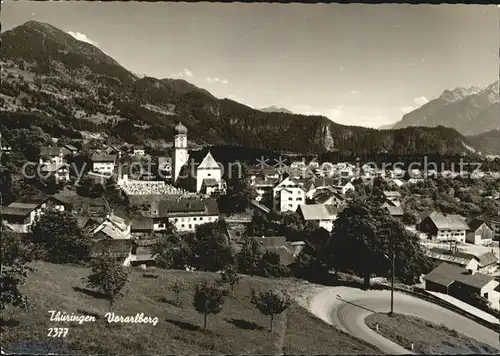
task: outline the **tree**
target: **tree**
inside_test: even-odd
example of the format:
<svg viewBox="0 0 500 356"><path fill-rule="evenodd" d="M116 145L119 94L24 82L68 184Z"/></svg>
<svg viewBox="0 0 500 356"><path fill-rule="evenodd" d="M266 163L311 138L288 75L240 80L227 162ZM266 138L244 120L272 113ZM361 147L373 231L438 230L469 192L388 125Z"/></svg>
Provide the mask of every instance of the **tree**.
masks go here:
<svg viewBox="0 0 500 356"><path fill-rule="evenodd" d="M125 287L129 280L130 271L116 260L108 253L104 253L94 259L91 266L92 272L87 278L88 285L101 291L109 302L110 311L112 311L114 305L119 296L123 296L123 288Z"/></svg>
<svg viewBox="0 0 500 356"><path fill-rule="evenodd" d="M321 282L324 277L328 275L328 272L321 258L317 256L317 252L308 245L307 244L297 256L294 261L290 266L290 269L294 277L305 279L313 282Z"/></svg>
<svg viewBox="0 0 500 356"><path fill-rule="evenodd" d="M29 269L27 265L31 260L22 246L19 236L9 231L3 231L3 226L2 229L1 233L0 270L0 310L2 312L10 306L23 308L27 306L27 299L19 289L25 282Z"/></svg>
<svg viewBox="0 0 500 356"><path fill-rule="evenodd" d="M166 269L185 269L189 263L192 255L191 249L186 241L180 237L178 233L172 231L164 234L152 247L152 255L155 256L155 262L158 267Z"/></svg>
<svg viewBox="0 0 500 356"><path fill-rule="evenodd" d="M103 187L100 183L96 183L92 178L90 178L87 174L80 179L78 186L76 190L78 194L84 197L96 198L101 197L104 191Z"/></svg>
<svg viewBox="0 0 500 356"><path fill-rule="evenodd" d="M181 278L177 278L169 285L169 289L175 293L176 295L176 306L180 306L180 293L188 289L189 285Z"/></svg>
<svg viewBox="0 0 500 356"><path fill-rule="evenodd" d="M212 223L208 223L197 226L193 239L189 241L190 246L192 253L192 260L190 264L194 267L200 270L216 272L222 270L228 265L234 264L234 253L229 243L229 239L227 235L227 227L224 220L220 220Z"/></svg>
<svg viewBox="0 0 500 356"><path fill-rule="evenodd" d="M47 256L50 261L58 263L78 262L88 256L91 241L88 236L84 234L78 225L75 215L69 212L53 211L46 211L33 226L30 237L31 241L36 244L42 244L48 252Z"/></svg>
<svg viewBox="0 0 500 356"><path fill-rule="evenodd" d="M256 191L250 184L249 180L247 179L248 175L248 169L244 163L236 166L231 166L231 170L227 176L227 187L226 194L218 196L219 208L224 212L244 212L248 207L251 200L255 199L256 195Z"/></svg>
<svg viewBox="0 0 500 356"><path fill-rule="evenodd" d="M234 291L234 286L238 284L240 282L241 278L242 277L238 274L238 270L234 267L236 266L226 266L221 274L221 279L222 283L226 283L230 285L231 291L232 294Z"/></svg>
<svg viewBox="0 0 500 356"><path fill-rule="evenodd" d="M370 278L371 274L380 275L386 275L391 269L391 263L386 256L391 256L394 250L396 254L395 276L403 282L412 284L419 279L420 275L426 272L431 265L424 253L417 236L407 231L403 225L386 213L378 206L366 201L357 200L349 205L339 216L335 223L331 236L324 247L324 260L328 267L347 272L351 272L364 277L364 284L367 289L370 284Z"/></svg>
<svg viewBox="0 0 500 356"><path fill-rule="evenodd" d="M414 211L408 210L409 211L405 211L402 217L402 222L406 225L414 225L416 224L418 220L418 216L417 215Z"/></svg>
<svg viewBox="0 0 500 356"><path fill-rule="evenodd" d="M114 207L123 207L127 210L129 206L129 202L125 195L117 184L114 178L110 177L106 182L104 189L104 196L110 205Z"/></svg>
<svg viewBox="0 0 500 356"><path fill-rule="evenodd" d="M241 273L252 275L258 274L260 261L261 261L263 254L262 246L260 244L255 238L249 237L243 237L243 244L241 250L237 253L236 258L238 269Z"/></svg>
<svg viewBox="0 0 500 356"><path fill-rule="evenodd" d="M267 316L270 316L270 332L274 331L273 330L273 323L275 315L278 315L284 312L291 304L291 299L289 293L285 290L271 290L257 293L252 289L252 296L251 301L257 308L261 313Z"/></svg>
<svg viewBox="0 0 500 356"><path fill-rule="evenodd" d="M283 229L284 223L284 216L278 212L271 210L271 212L267 214L259 210L256 210L252 217L251 222L247 226L247 234L250 236L275 236L281 233Z"/></svg>
<svg viewBox="0 0 500 356"><path fill-rule="evenodd" d="M257 274L261 276L268 277L282 277L288 275L289 269L285 266L280 264L280 256L275 252L269 251L265 251L261 258L259 262L258 272Z"/></svg>
<svg viewBox="0 0 500 356"><path fill-rule="evenodd" d="M196 311L204 315L203 330L206 331L207 319L207 314L217 314L222 311L222 307L224 303L224 293L222 288L213 283L209 284L205 279L200 285L196 285L193 302L193 305Z"/></svg>

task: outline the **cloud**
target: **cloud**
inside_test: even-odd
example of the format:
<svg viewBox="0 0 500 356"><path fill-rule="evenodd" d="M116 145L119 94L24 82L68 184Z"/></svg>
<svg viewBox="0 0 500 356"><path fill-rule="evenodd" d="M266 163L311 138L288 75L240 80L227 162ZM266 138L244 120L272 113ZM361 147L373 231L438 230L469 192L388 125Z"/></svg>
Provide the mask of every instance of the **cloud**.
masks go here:
<svg viewBox="0 0 500 356"><path fill-rule="evenodd" d="M192 71L186 68L184 68L183 71L176 73L174 73L170 74L170 77L176 79L180 79L184 78L193 77L194 75Z"/></svg>
<svg viewBox="0 0 500 356"><path fill-rule="evenodd" d="M429 101L425 96L421 96L413 99L413 101L415 105L413 106L409 106L403 107L400 109L403 114L406 114L415 110L429 102Z"/></svg>
<svg viewBox="0 0 500 356"><path fill-rule="evenodd" d="M430 101L425 97L423 96L419 96L421 97L414 98L414 103L419 107L424 105Z"/></svg>
<svg viewBox="0 0 500 356"><path fill-rule="evenodd" d="M76 39L80 41L85 42L91 44L95 46L98 46L98 43L90 39L84 34L79 32L75 32L69 31L68 33Z"/></svg>
<svg viewBox="0 0 500 356"><path fill-rule="evenodd" d="M409 106L407 107L405 107L401 108L401 112L404 114L406 114L416 109L414 108L416 107Z"/></svg>
<svg viewBox="0 0 500 356"><path fill-rule="evenodd" d="M206 79L205 80L210 83L215 83L228 84L228 80L226 79L221 79L218 77L213 77L215 78L210 77L206 77Z"/></svg>

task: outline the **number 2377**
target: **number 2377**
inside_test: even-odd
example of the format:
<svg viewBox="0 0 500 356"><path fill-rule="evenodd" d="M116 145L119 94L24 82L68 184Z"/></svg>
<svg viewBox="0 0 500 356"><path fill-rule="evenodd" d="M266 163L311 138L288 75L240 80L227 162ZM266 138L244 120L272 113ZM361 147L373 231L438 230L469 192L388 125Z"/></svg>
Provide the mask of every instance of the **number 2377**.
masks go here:
<svg viewBox="0 0 500 356"><path fill-rule="evenodd" d="M48 331L48 337L66 337L68 333L69 329L67 328L49 328Z"/></svg>

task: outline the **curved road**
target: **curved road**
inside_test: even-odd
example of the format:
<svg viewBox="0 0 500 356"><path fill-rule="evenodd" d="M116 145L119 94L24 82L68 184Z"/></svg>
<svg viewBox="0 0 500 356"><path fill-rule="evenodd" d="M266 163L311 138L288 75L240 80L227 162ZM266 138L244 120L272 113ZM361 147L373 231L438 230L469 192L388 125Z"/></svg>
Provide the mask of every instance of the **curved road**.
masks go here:
<svg viewBox="0 0 500 356"><path fill-rule="evenodd" d="M387 313L390 309L390 291L363 291L358 289L346 287L332 287L314 297L310 304L310 308L313 313L328 323L334 325L342 330L350 333L359 338L376 346L383 352L389 354L410 354L410 351L383 337L365 325L365 319L368 315L378 312ZM500 350L499 334L463 316L432 303L398 292L394 292L394 312L419 317L439 325L443 324L449 328Z"/></svg>

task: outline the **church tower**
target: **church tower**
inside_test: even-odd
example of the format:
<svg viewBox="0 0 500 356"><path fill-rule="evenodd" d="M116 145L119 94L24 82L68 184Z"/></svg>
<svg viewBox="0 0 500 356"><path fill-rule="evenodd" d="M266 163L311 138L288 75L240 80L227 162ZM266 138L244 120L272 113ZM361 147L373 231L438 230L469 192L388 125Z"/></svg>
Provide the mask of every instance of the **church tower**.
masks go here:
<svg viewBox="0 0 500 356"><path fill-rule="evenodd" d="M188 161L189 157L187 143L187 129L180 121L179 124L175 126L174 131L174 143L173 156L172 163L173 161L172 172L172 180L174 183L177 182L181 169Z"/></svg>

